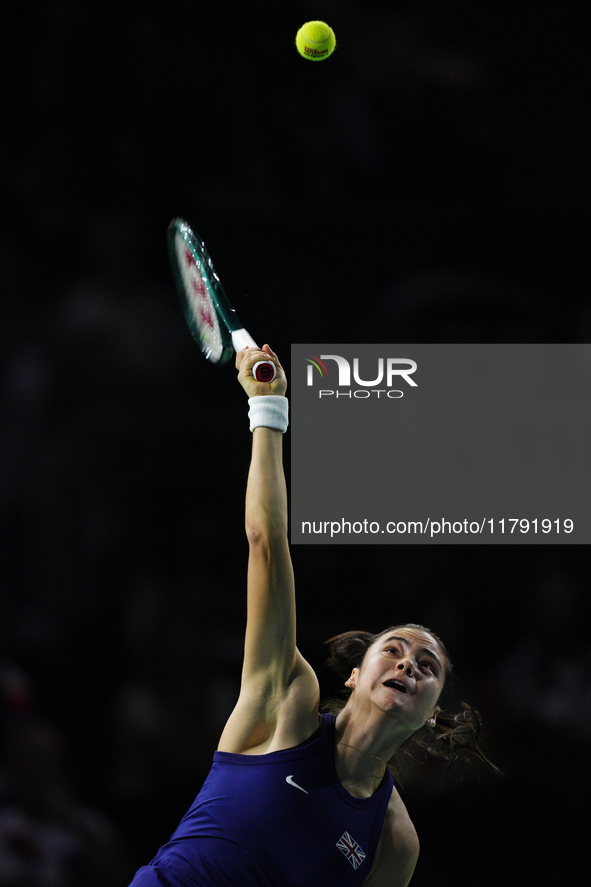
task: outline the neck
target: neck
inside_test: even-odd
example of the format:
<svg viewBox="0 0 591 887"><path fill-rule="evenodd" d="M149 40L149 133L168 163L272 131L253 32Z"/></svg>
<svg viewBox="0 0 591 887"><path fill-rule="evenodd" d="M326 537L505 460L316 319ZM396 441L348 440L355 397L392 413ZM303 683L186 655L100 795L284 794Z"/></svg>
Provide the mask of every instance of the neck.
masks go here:
<svg viewBox="0 0 591 887"><path fill-rule="evenodd" d="M385 712L372 704L361 706L355 705L352 697L337 717L336 724L338 739L368 754L387 762L405 742L414 731L391 712Z"/></svg>
<svg viewBox="0 0 591 887"><path fill-rule="evenodd" d="M352 794L361 797L369 797L376 791L383 779L387 766L387 762L376 756L367 753L360 749L341 741L337 743L336 756L337 772L342 785Z"/></svg>
<svg viewBox="0 0 591 887"><path fill-rule="evenodd" d="M344 709L336 719L336 749L335 760L338 776L344 787L353 795L362 798L371 796L378 788L383 779L389 761L398 747L391 742L385 741L383 725L380 732L364 719L353 717L351 712Z"/></svg>
<svg viewBox="0 0 591 887"><path fill-rule="evenodd" d="M348 744L341 740L336 745L341 746L351 749L359 754L363 755L367 757L371 758L379 763L385 771L388 762L383 760L379 757L371 754Z"/></svg>
<svg viewBox="0 0 591 887"><path fill-rule="evenodd" d="M350 701L340 713L336 721L336 758L339 777L345 786L348 783L372 786L374 792L383 777L389 761L410 734L406 728L380 712L374 710L365 712L356 711Z"/></svg>

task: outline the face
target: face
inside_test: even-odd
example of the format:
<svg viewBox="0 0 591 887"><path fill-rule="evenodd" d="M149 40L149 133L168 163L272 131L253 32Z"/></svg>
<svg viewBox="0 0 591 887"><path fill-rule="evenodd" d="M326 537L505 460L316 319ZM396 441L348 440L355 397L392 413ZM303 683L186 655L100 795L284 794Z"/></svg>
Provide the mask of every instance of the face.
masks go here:
<svg viewBox="0 0 591 887"><path fill-rule="evenodd" d="M437 703L445 682L448 661L438 643L428 632L408 627L400 627L387 632L377 638L366 652L361 668L354 670L350 683L358 697L365 697L384 712L393 715L412 732L419 729L432 719L439 710Z"/></svg>

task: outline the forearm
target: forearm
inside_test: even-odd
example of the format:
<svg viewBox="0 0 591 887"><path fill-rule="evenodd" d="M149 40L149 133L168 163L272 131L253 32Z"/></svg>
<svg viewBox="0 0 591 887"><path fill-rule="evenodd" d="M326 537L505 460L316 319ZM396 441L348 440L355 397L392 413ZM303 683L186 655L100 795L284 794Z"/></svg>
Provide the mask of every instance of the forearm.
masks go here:
<svg viewBox="0 0 591 887"><path fill-rule="evenodd" d="M264 427L257 427L253 433L252 456L248 479L246 497L246 532L251 546L260 540L270 544L287 538L288 516L287 491L283 465L283 434L279 431Z"/></svg>

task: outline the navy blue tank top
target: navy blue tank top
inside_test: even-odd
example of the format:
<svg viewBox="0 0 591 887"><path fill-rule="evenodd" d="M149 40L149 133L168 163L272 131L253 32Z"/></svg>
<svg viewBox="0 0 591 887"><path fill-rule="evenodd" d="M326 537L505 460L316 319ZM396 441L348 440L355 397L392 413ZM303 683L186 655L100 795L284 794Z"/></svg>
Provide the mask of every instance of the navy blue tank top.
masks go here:
<svg viewBox="0 0 591 887"><path fill-rule="evenodd" d="M198 796L167 844L160 849L150 864L141 868L132 882L133 887L288 887L326 887L330 885L357 887L369 874L380 837L393 787L392 777L388 771L377 791L370 798L360 799L349 794L338 779L335 762L335 716L323 715L323 728L319 737L297 747L264 755L247 755L216 752L212 768Z"/></svg>

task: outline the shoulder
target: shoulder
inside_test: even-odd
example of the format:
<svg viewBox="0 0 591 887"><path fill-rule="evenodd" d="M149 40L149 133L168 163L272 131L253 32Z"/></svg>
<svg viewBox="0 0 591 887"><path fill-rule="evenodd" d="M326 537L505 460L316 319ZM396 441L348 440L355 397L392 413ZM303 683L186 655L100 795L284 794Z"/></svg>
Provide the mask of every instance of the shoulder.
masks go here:
<svg viewBox="0 0 591 887"><path fill-rule="evenodd" d="M264 674L243 684L237 703L226 724L218 746L219 751L238 753L263 754L290 748L304 741L317 729L319 722L319 685L315 671L296 649L296 659L286 687L278 690Z"/></svg>
<svg viewBox="0 0 591 887"><path fill-rule="evenodd" d="M417 833L398 791L393 787L383 828L371 873L365 882L372 887L408 887L418 859L420 846Z"/></svg>

